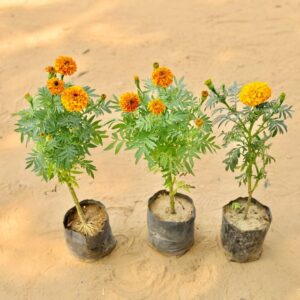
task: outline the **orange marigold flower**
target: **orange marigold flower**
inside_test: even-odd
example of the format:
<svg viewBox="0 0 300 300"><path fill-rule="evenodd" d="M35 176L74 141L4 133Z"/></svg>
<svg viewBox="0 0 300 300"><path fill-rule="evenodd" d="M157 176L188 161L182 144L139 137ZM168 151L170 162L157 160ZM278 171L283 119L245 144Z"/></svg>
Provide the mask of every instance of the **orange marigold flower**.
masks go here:
<svg viewBox="0 0 300 300"><path fill-rule="evenodd" d="M52 66L48 66L45 68L46 69L44 70L50 74L54 74L56 72L54 67Z"/></svg>
<svg viewBox="0 0 300 300"><path fill-rule="evenodd" d="M61 99L63 105L67 111L72 112L79 112L83 110L88 104L88 95L84 89L82 87L78 86L73 86L64 90L62 94Z"/></svg>
<svg viewBox="0 0 300 300"><path fill-rule="evenodd" d="M206 100L209 95L208 91L204 90L201 92L201 100L204 101Z"/></svg>
<svg viewBox="0 0 300 300"><path fill-rule="evenodd" d="M200 118L197 118L195 121L195 125L199 128L204 124L204 120Z"/></svg>
<svg viewBox="0 0 300 300"><path fill-rule="evenodd" d="M148 108L150 112L154 114L159 115L165 111L166 110L166 106L165 105L162 101L161 99L152 99L148 104Z"/></svg>
<svg viewBox="0 0 300 300"><path fill-rule="evenodd" d="M48 89L51 93L53 95L57 95L62 93L64 89L64 81L59 79L55 77L53 77L47 81L47 85Z"/></svg>
<svg viewBox="0 0 300 300"><path fill-rule="evenodd" d="M243 86L240 91L239 95L240 101L246 105L251 106L256 106L268 100L271 96L272 91L268 84L263 82L252 82Z"/></svg>
<svg viewBox="0 0 300 300"><path fill-rule="evenodd" d="M174 77L170 69L169 69L165 67L159 67L155 69L154 70L152 74L152 79L153 83L157 86L163 87L167 87L172 84L173 80L173 76Z"/></svg>
<svg viewBox="0 0 300 300"><path fill-rule="evenodd" d="M76 72L77 68L76 61L75 63L74 59L68 56L60 56L56 59L55 64L55 71L63 75L71 75Z"/></svg>
<svg viewBox="0 0 300 300"><path fill-rule="evenodd" d="M140 102L140 99L137 94L136 94L132 92L125 92L127 93L123 93L120 97L119 104L123 112L131 112L135 111L138 107Z"/></svg>

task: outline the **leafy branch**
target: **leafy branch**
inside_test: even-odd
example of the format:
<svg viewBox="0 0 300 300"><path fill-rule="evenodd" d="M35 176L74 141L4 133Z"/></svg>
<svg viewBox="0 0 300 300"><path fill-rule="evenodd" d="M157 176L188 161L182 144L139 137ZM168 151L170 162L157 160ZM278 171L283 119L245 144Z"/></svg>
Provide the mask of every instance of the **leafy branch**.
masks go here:
<svg viewBox="0 0 300 300"><path fill-rule="evenodd" d="M174 83L166 88L155 85L149 79L144 81L144 88L141 87L139 81L136 81L137 89L137 94L140 99L140 104L137 110L129 113L125 112L121 112L121 117L112 121L110 125L113 131L111 144L105 150L115 149L115 153L118 153L123 147L127 150L131 150L135 152L136 163L142 159L147 161L149 169L154 172L160 171L164 180L164 185L170 192L170 199L171 211L175 214L174 201L174 196L179 189L189 190L189 185L178 179L181 176L188 174L194 175L193 170L196 159L200 159L200 155L209 152L213 153L218 147L214 141L215 137L212 134L212 123L207 115L204 114L201 109L201 101L185 88L183 77L179 81L175 78ZM149 112L148 105L150 101L157 98L161 100L167 108L163 113L156 115ZM116 111L120 111L119 99L114 95L112 105ZM203 124L199 129L195 124L195 119L201 119Z"/></svg>
<svg viewBox="0 0 300 300"><path fill-rule="evenodd" d="M226 170L235 171L240 173L235 177L240 185L244 184L248 186L248 203L245 216L246 217L253 194L261 180L267 177L266 167L276 159L269 154L271 145L270 140L278 134L282 134L287 131L286 120L292 117L292 107L284 103L285 99L285 94L283 93L277 98L267 102L262 103L256 106L246 106L240 107L239 94L242 87L236 84L236 83L227 89L223 84L218 90L210 80L205 82L211 92L206 107L213 110L214 124L225 129L220 133L223 138L223 146L227 147L232 144L232 149L227 153L224 161Z"/></svg>

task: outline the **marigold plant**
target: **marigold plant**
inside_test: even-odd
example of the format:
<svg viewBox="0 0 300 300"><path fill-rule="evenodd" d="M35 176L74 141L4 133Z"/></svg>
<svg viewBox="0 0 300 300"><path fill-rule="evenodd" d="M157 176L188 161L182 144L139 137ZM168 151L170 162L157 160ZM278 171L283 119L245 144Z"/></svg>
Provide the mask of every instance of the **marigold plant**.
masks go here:
<svg viewBox="0 0 300 300"><path fill-rule="evenodd" d="M184 182L181 177L187 174L193 174L194 160L200 158L200 153L212 152L217 148L212 133L212 124L208 117L201 110L201 100L194 96L191 92L187 90L183 82L183 78L178 81L168 68L168 77L172 79L173 84L166 84L165 80L163 84L156 84L162 81L156 81L152 78L145 81L144 87L141 87L139 78L135 75L134 80L137 90L136 92L122 94L120 98L116 97L113 99L115 109L121 112L121 118L112 120L111 126L114 131L112 135L113 141L106 149L115 149L115 153L119 152L123 145L128 150L135 150L136 164L142 157L146 160L151 171L160 171L163 175L165 187L170 191L170 204L171 212L175 213L174 201L176 192L180 189L189 190L189 185ZM160 69L157 63L153 75Z"/></svg>
<svg viewBox="0 0 300 300"><path fill-rule="evenodd" d="M207 106L213 109L214 121L219 127L225 125L224 129L221 133L225 147L232 145L232 149L228 152L224 161L227 170L238 171L240 174L234 178L238 179L239 185L244 184L248 186L248 200L245 212L245 219L247 216L253 193L262 179L266 179L267 175L266 167L276 159L270 155L269 152L271 145L270 140L278 134L282 134L288 130L284 120L292 117L292 107L284 103L286 94L282 93L277 98L270 100L272 90L267 83L259 82L254 82L241 86L235 84L227 89L224 84L218 90L210 79L206 83L211 92L210 97L207 101Z"/></svg>
<svg viewBox="0 0 300 300"><path fill-rule="evenodd" d="M33 96L27 93L24 98L29 102L29 107L14 114L19 117L16 130L21 136L21 142L31 143L33 147L26 160L26 168L29 168L46 181L50 180L57 177L59 182L67 184L76 206L78 214L83 225L83 232L92 235L93 233L84 215L75 192L74 187L78 187L77 177L84 169L92 178L96 169L91 160L85 157L90 155L90 149L97 147L107 135L100 122L96 117L110 111L110 102L105 100L105 95L99 96L94 93L94 90L87 86L83 87L75 86L71 83L63 80L65 74L70 74L76 64L74 60L69 58L70 63L60 67L62 59L61 58L56 61L56 67L60 70L61 76L52 67L48 67L49 79L45 86L39 88L37 95ZM68 65L72 69L67 69Z"/></svg>

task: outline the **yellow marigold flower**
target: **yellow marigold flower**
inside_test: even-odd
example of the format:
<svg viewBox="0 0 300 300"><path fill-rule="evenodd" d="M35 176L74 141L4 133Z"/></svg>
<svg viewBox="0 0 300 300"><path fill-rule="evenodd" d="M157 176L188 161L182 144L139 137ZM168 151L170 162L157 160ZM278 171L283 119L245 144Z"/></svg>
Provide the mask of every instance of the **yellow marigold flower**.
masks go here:
<svg viewBox="0 0 300 300"><path fill-rule="evenodd" d="M154 114L159 115L165 111L166 110L166 106L165 105L162 101L161 99L152 99L148 104L148 108L150 112Z"/></svg>
<svg viewBox="0 0 300 300"><path fill-rule="evenodd" d="M75 63L74 59L68 56L60 56L56 59L55 64L55 71L63 75L71 75L76 72L77 68L76 61Z"/></svg>
<svg viewBox="0 0 300 300"><path fill-rule="evenodd" d="M152 74L152 79L153 83L157 86L163 87L167 87L172 84L173 80L173 76L174 77L170 69L169 69L165 67L159 67L155 69L154 70Z"/></svg>
<svg viewBox="0 0 300 300"><path fill-rule="evenodd" d="M251 106L256 106L268 100L271 96L272 91L268 84L263 82L254 82L244 85L241 89L239 95L240 101L246 105Z"/></svg>
<svg viewBox="0 0 300 300"><path fill-rule="evenodd" d="M199 128L204 124L204 120L200 118L197 118L195 121L195 125Z"/></svg>
<svg viewBox="0 0 300 300"><path fill-rule="evenodd" d="M62 103L66 110L70 112L75 112L73 111L79 112L83 110L88 104L88 95L84 89L82 87L78 86L73 86L64 90L62 94L61 99Z"/></svg>
<svg viewBox="0 0 300 300"><path fill-rule="evenodd" d="M53 77L47 81L47 86L52 95L57 95L62 93L64 89L64 81L59 79L55 77Z"/></svg>
<svg viewBox="0 0 300 300"><path fill-rule="evenodd" d="M52 66L48 66L45 68L46 69L44 70L50 74L54 74L56 72L54 67Z"/></svg>
<svg viewBox="0 0 300 300"><path fill-rule="evenodd" d="M123 93L120 97L119 104L123 112L131 112L135 111L138 107L140 102L140 99L138 95L132 92L125 92L127 93Z"/></svg>

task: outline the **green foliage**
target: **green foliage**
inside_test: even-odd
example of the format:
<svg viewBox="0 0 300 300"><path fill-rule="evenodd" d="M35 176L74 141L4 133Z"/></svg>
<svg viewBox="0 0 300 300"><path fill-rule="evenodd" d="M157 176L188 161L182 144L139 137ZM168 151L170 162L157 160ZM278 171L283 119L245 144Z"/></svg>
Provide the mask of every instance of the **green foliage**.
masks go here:
<svg viewBox="0 0 300 300"><path fill-rule="evenodd" d="M76 176L85 170L89 176L94 177L94 172L96 168L86 156L90 154L90 149L102 144L103 139L107 137L106 131L102 129L101 122L96 117L110 111L110 102L105 100L104 96L100 97L94 94L94 90L89 87L84 87L89 97L88 106L81 112L69 112L62 106L60 95L54 96L49 92L48 87L43 87L38 90L38 94L34 97L25 95L31 107L22 110L15 114L19 119L16 125L16 131L20 133L21 141L27 144L33 141L34 145L26 160L26 167L32 170L46 181L52 180L56 175L60 182L65 182L77 186ZM73 86L69 83L65 87Z"/></svg>
<svg viewBox="0 0 300 300"><path fill-rule="evenodd" d="M112 138L113 142L105 149L109 150L114 148L117 154L123 146L127 150L131 150L135 151L135 156L136 164L141 158L147 161L149 169L154 172L160 171L164 179L164 184L174 195L178 189L188 190L190 186L183 181L176 178L179 176L183 176L187 174L193 174L194 163L195 159L199 159L201 154L209 152L214 152L218 147L215 143L215 138L212 134L212 123L207 115L204 114L201 110L200 100L187 90L183 82L183 78L178 81L175 77L173 84L166 88L155 86L150 79L144 82L144 89L140 88L139 81L135 81L137 88L137 93L141 101L137 110L129 113L122 112L121 117L112 121L111 125L113 130ZM166 110L157 116L148 110L148 103L153 99L159 98L166 106ZM113 105L116 110L120 112L119 99L114 96ZM202 119L204 123L199 129L194 123L196 119Z"/></svg>
<svg viewBox="0 0 300 300"><path fill-rule="evenodd" d="M248 191L250 198L261 179L266 179L267 174L266 167L276 159L269 154L271 145L270 140L278 134L282 134L287 131L285 120L292 117L292 106L284 104L285 96L283 93L277 98L253 107L243 105L239 100L238 95L241 87L235 83L227 90L224 84L217 90L212 82L208 82L208 86L212 93L207 101L207 107L213 110L214 122L218 127L223 126L224 130L221 133L225 147L232 146L231 150L227 153L224 162L227 170L234 172L238 170L239 174L235 177L240 184L248 184ZM254 185L251 184L254 179Z"/></svg>
<svg viewBox="0 0 300 300"><path fill-rule="evenodd" d="M234 202L231 204L231 208L234 210L240 210L241 206L238 202Z"/></svg>

